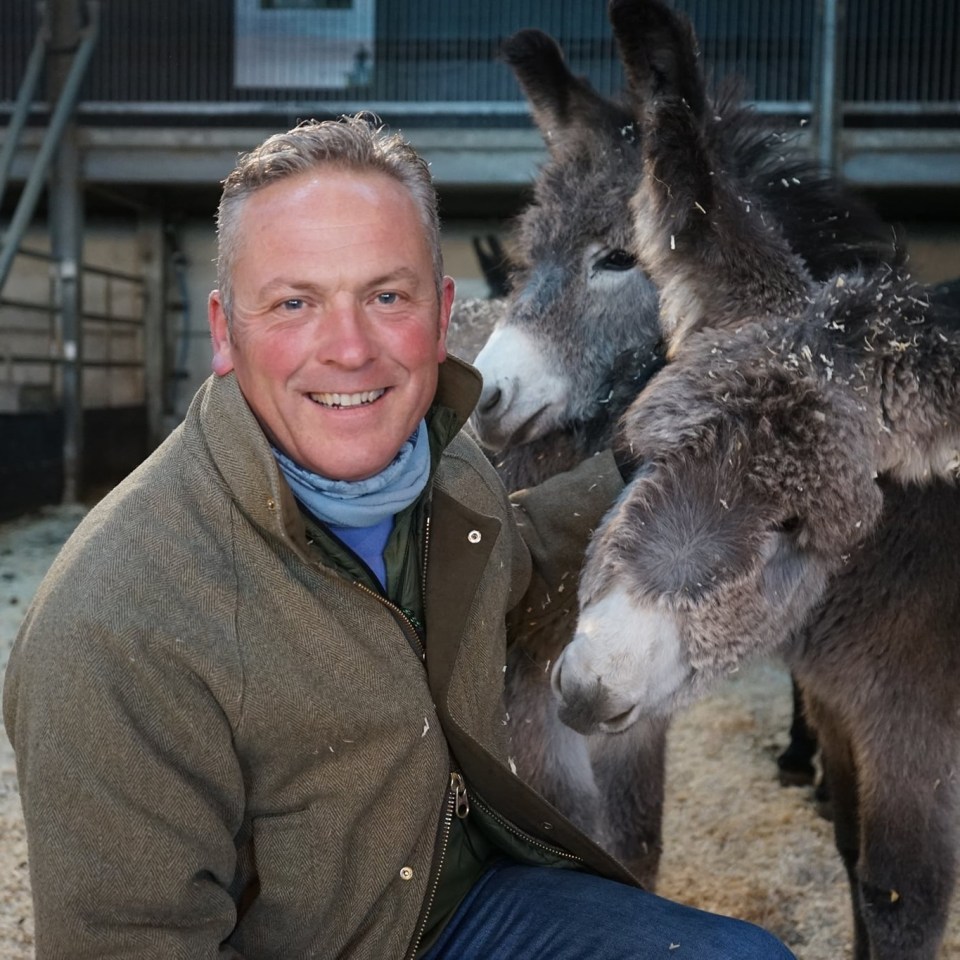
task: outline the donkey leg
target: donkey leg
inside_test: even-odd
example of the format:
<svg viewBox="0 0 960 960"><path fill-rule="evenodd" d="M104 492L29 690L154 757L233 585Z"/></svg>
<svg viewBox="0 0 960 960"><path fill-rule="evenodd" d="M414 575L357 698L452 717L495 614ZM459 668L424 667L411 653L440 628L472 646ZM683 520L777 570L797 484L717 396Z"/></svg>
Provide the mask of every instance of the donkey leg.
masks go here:
<svg viewBox="0 0 960 960"><path fill-rule="evenodd" d="M870 960L936 960L947 920L956 874L957 811L960 806L960 791L952 777L956 731L937 731L931 722L912 725L902 722L900 735L892 729L877 733L877 741L861 765L861 852L858 867L861 907L871 949Z"/></svg>
<svg viewBox="0 0 960 960"><path fill-rule="evenodd" d="M667 729L670 721L664 717L640 720L628 730L615 736L595 735L589 740L594 775L602 798L606 833L609 838L611 851L633 871L648 890L654 890L662 851L662 827Z"/></svg>
<svg viewBox="0 0 960 960"><path fill-rule="evenodd" d="M860 898L860 888L857 865L860 858L860 829L857 773L849 740L827 706L811 693L808 685L806 689L805 704L811 721L815 723L819 738L824 775L830 783L832 801L835 844L846 871L850 888L854 933L854 960L871 960L869 944Z"/></svg>
<svg viewBox="0 0 960 960"><path fill-rule="evenodd" d="M777 758L780 783L784 786L808 785L814 782L816 772L813 762L818 746L816 736L808 725L802 692L795 677L791 677L792 681L793 711L791 725L789 731L789 743Z"/></svg>

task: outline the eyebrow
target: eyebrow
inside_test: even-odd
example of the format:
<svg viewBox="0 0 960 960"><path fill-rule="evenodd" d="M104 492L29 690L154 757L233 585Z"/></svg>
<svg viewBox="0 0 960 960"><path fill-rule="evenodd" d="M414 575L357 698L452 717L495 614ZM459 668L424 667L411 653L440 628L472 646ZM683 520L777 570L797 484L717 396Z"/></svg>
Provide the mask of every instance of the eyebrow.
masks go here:
<svg viewBox="0 0 960 960"><path fill-rule="evenodd" d="M395 270L373 279L368 286L375 287L386 285L394 281L406 280L416 283L420 282L421 276L414 269L407 267L400 267Z"/></svg>

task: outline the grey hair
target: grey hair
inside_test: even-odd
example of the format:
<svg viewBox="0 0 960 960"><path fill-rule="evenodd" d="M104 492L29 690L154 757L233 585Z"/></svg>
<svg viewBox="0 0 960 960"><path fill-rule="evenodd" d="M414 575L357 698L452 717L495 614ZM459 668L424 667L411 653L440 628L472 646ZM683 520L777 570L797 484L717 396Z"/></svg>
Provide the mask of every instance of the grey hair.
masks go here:
<svg viewBox="0 0 960 960"><path fill-rule="evenodd" d="M442 285L443 272L437 194L427 163L399 133L388 133L375 115L364 112L353 116L342 116L335 120L306 120L285 133L273 135L253 150L241 155L235 168L225 180L216 218L218 242L217 278L221 301L229 324L233 315L232 271L242 237L239 226L241 210L246 200L259 190L275 182L323 167L352 172L385 174L407 188L419 211L432 256L438 300Z"/></svg>

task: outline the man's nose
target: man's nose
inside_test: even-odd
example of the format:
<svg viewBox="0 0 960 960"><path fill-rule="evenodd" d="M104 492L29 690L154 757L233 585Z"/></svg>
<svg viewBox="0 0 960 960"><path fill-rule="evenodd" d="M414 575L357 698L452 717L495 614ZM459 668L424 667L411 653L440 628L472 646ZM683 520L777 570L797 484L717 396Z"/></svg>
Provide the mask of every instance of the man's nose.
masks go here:
<svg viewBox="0 0 960 960"><path fill-rule="evenodd" d="M320 341L324 361L351 367L361 366L369 361L376 353L375 329L360 304L353 296L333 300L322 322Z"/></svg>

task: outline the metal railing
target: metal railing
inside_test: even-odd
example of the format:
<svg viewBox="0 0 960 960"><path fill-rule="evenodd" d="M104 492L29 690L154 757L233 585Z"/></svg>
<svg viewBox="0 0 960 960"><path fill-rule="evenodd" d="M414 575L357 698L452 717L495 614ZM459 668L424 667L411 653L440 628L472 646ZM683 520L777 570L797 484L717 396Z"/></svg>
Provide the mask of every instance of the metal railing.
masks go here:
<svg viewBox="0 0 960 960"><path fill-rule="evenodd" d="M13 413L46 408L53 409L62 405L61 375L64 365L78 363L86 378L83 393L85 407L141 406L145 401L144 299L146 295L144 277L132 273L85 263L81 270L81 288L83 292L81 354L77 356L59 326L60 310L57 300L56 258L48 252L21 246L16 258L50 264L46 289L39 296L42 283L35 274L29 290L13 295L0 295L0 385L4 401L2 412ZM110 375L125 370L124 378Z"/></svg>
<svg viewBox="0 0 960 960"><path fill-rule="evenodd" d="M88 7L90 20L81 32L78 46L73 56L62 88L58 94L37 156L20 196L13 216L3 235L0 251L0 292L2 292L23 236L31 222L37 202L45 185L47 175L65 129L72 116L80 87L97 41L99 18L99 2L89 2ZM40 71L51 38L44 19L41 15L41 21L26 69L24 80L17 97L11 120L5 132L4 142L0 148L0 201L4 195L13 155L27 118L28 106L40 77Z"/></svg>

